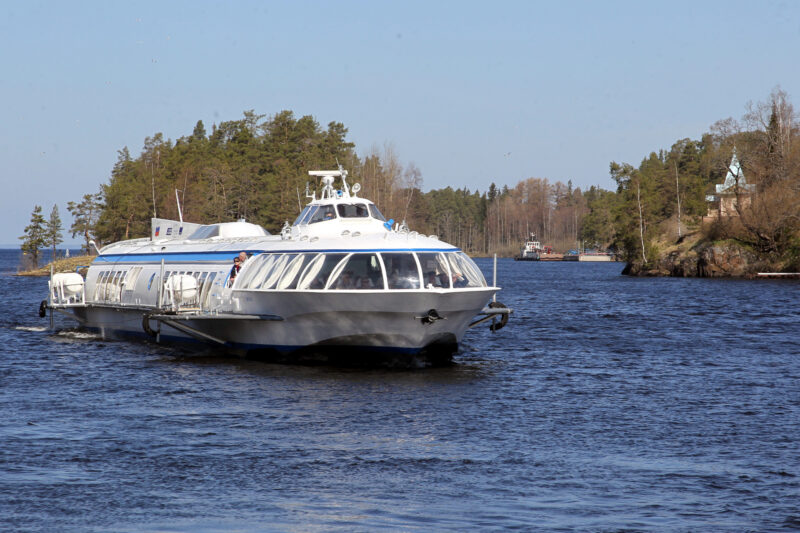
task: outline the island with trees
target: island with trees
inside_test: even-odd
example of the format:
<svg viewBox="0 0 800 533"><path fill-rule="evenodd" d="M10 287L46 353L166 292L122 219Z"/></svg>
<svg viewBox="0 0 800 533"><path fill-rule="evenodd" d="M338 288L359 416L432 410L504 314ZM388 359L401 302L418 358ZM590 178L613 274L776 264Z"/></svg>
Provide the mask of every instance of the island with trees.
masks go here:
<svg viewBox="0 0 800 533"><path fill-rule="evenodd" d="M756 271L800 272L800 150L798 120L787 95L777 88L764 103L750 104L742 121L728 119L717 122L699 140L683 139L644 158L639 166L611 161L609 171L617 186L612 192L595 186L582 190L568 183L533 177L522 180L512 187L495 185L496 177L486 176L486 191L448 187L424 191L422 172L414 163L403 164L391 145L374 147L359 156L342 123L332 122L323 129L311 115L298 118L289 110L268 117L246 110L242 118L213 125L210 134L199 120L190 134L173 141L158 133L146 138L141 152L133 157L127 147L120 150L108 183L66 206L74 220L68 232L82 239L85 252L90 253L90 241L101 244L150 235L150 217L178 218L176 191L186 220L203 224L244 219L276 232L302 210L308 170L343 165L389 218L406 221L417 232L434 234L473 255L513 256L531 233L558 251L582 247L614 251L627 265L624 272L636 275L708 276L752 276ZM57 205L47 222L36 205L21 248L38 263L38 250L63 242ZM713 193L726 179L734 152L745 180L725 190L725 210Z"/></svg>

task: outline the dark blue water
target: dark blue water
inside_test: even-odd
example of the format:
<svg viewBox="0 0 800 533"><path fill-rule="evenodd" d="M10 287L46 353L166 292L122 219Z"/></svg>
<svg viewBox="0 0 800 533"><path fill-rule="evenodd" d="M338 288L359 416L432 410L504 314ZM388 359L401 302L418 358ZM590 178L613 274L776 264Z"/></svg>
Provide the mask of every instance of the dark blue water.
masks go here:
<svg viewBox="0 0 800 533"><path fill-rule="evenodd" d="M623 278L620 264L535 263L500 260L501 300L516 309L508 326L497 334L473 329L452 367L414 370L351 369L275 365L231 359L210 353L194 356L153 344L106 341L73 331L48 332L35 311L46 290L46 280L0 275L4 312L0 320L0 527L1 531L431 531L786 531L800 528L800 282ZM15 271L17 252L1 252L0 269ZM480 261L490 279L491 261Z"/></svg>

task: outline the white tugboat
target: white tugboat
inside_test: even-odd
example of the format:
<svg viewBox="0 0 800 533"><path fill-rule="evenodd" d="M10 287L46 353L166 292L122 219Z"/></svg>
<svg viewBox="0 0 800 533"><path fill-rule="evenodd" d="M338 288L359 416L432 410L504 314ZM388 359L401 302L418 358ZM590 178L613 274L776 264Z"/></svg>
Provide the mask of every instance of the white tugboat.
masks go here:
<svg viewBox="0 0 800 533"><path fill-rule="evenodd" d="M444 355L449 360L469 327L489 321L494 331L506 323L510 309L492 300L499 287L488 286L479 268L465 253L433 236L424 236L385 219L373 202L358 196L359 184L348 187L345 170L313 171L308 174L322 179L321 195L307 194L310 201L291 227L287 222L280 235L270 235L262 227L243 221L202 225L153 218L150 238L123 241L103 247L84 277L77 274L57 274L51 278L49 298L39 308L43 317L47 309L68 313L84 327L107 336L147 335L158 341L203 341L243 355L296 358L318 353L361 354L388 353ZM237 255L245 259L237 275L231 267ZM340 178L341 188L334 188L335 178Z"/></svg>
<svg viewBox="0 0 800 533"><path fill-rule="evenodd" d="M530 239L525 242L521 249L519 254L514 259L518 261L539 261L542 250L541 244L536 238L535 234L530 233Z"/></svg>

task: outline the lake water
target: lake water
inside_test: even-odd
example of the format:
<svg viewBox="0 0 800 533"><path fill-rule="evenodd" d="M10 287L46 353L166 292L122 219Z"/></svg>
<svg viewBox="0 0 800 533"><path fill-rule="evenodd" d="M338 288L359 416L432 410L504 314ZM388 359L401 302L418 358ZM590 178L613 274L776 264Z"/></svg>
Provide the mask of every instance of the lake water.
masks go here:
<svg viewBox="0 0 800 533"><path fill-rule="evenodd" d="M150 343L110 341L72 330L69 321L57 320L54 333L36 311L46 294L46 278L15 278L18 251L0 251L0 288L5 308L0 323L0 531L494 531L787 531L800 529L800 282L679 279L638 279L619 276L623 264L546 263L498 261L499 300L515 308L508 326L494 335L485 328L470 331L452 367L407 370L288 366L238 360L209 352L197 356ZM478 260L490 280L491 260Z"/></svg>

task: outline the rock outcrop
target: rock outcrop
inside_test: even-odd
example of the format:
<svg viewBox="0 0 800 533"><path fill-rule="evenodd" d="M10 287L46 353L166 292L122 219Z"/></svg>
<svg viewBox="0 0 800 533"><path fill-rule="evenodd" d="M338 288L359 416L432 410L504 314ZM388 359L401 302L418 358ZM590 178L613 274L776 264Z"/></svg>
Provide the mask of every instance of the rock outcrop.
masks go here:
<svg viewBox="0 0 800 533"><path fill-rule="evenodd" d="M749 250L738 245L729 243L721 244L713 244L709 243L698 248L697 277L754 277L759 270L772 270L757 255Z"/></svg>
<svg viewBox="0 0 800 533"><path fill-rule="evenodd" d="M647 268L643 268L641 264L636 262L630 263L623 269L623 274L638 276L704 277L728 277L749 278L754 277L758 271L769 271L773 269L751 251L734 242L726 241L721 243L702 242L687 250L682 249L672 250L663 254Z"/></svg>

